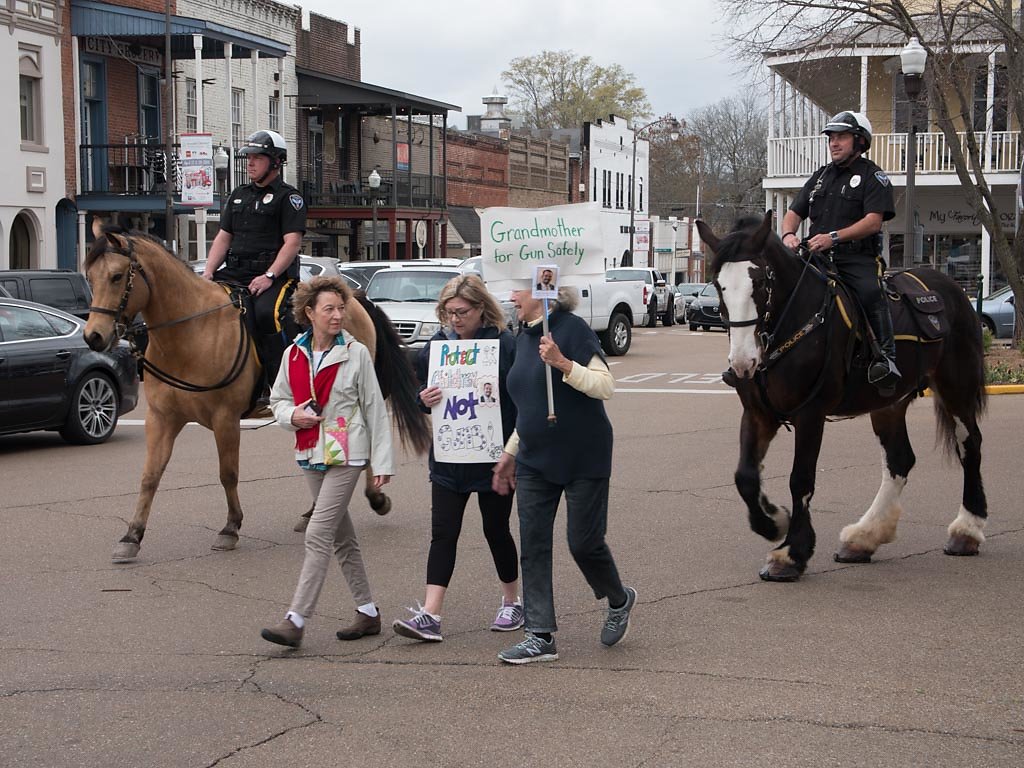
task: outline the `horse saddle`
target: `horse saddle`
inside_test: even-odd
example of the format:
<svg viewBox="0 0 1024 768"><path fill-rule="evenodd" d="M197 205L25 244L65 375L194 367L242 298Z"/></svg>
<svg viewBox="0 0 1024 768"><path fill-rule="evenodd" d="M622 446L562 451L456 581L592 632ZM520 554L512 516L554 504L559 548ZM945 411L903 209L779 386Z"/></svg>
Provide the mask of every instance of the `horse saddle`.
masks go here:
<svg viewBox="0 0 1024 768"><path fill-rule="evenodd" d="M949 323L946 313L943 299L937 292L930 290L920 277L910 272L898 272L885 278L885 292L888 298L896 339L923 342L936 341L945 338L949 332Z"/></svg>

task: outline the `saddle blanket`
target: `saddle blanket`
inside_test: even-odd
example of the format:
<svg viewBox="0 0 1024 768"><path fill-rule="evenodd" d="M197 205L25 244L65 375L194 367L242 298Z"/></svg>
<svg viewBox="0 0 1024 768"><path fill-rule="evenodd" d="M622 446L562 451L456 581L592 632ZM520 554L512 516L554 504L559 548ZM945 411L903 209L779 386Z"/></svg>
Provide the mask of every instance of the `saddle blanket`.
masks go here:
<svg viewBox="0 0 1024 768"><path fill-rule="evenodd" d="M922 341L934 341L947 337L949 330L949 322L946 316L943 298L939 294L932 290L917 276L910 272L899 272L887 277L885 281L885 291L888 298L896 339Z"/></svg>

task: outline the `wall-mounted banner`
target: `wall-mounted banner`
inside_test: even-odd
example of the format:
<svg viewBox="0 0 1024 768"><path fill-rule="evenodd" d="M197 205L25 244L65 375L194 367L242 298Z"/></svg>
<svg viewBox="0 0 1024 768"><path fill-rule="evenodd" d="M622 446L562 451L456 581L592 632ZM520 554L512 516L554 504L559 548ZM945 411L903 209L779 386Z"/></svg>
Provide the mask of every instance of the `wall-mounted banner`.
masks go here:
<svg viewBox="0 0 1024 768"><path fill-rule="evenodd" d="M442 462L459 463L494 463L500 458L503 447L502 423L498 381L499 340L432 340L430 350L427 387L438 386L442 391L442 400L432 411L433 439L435 459Z"/></svg>
<svg viewBox="0 0 1024 768"><path fill-rule="evenodd" d="M604 230L610 217L602 214L599 202L592 202L535 209L519 208L485 208L481 215L481 236L482 274L491 292L532 288L535 284L536 267L542 264L558 266L559 285L581 285L603 277L606 268L605 260L614 254L606 253L605 244L610 241Z"/></svg>
<svg viewBox="0 0 1024 768"><path fill-rule="evenodd" d="M212 135L208 133L198 133L180 135L181 198L182 205L200 207L212 206L214 201L214 180L215 176L213 158Z"/></svg>

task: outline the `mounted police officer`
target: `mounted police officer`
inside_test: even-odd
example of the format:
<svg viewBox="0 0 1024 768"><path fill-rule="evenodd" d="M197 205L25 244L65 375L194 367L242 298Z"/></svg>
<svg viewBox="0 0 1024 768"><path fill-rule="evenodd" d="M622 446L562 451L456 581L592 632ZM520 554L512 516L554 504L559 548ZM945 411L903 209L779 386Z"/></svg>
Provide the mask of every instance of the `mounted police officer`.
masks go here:
<svg viewBox="0 0 1024 768"><path fill-rule="evenodd" d="M868 368L868 380L881 391L892 390L901 376L895 364L895 343L891 317L881 280L885 267L880 251L880 231L883 223L895 216L894 199L891 183L879 166L862 156L871 146L872 126L863 113L844 111L831 118L821 132L827 135L831 162L815 172L805 184L785 215L782 224L782 242L793 250L801 243L797 231L805 217L811 220L807 247L814 252L831 252L831 257L845 285L852 290L864 309L878 344L879 353Z"/></svg>
<svg viewBox="0 0 1024 768"><path fill-rule="evenodd" d="M280 169L287 160L287 144L279 133L267 129L251 134L237 154L246 156L250 183L235 188L223 204L219 232L211 245L203 277L247 287L253 297L255 323L268 386L274 383L286 345L282 330L291 338L298 333L287 310L288 298L297 281L299 264L297 257L306 228L307 207L298 190L283 182Z"/></svg>

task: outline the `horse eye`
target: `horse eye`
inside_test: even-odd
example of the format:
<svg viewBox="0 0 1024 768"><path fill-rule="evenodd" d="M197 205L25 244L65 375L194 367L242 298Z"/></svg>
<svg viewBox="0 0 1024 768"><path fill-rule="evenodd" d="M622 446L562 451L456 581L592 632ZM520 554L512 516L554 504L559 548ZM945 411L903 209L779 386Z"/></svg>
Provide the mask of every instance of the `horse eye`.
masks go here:
<svg viewBox="0 0 1024 768"><path fill-rule="evenodd" d="M122 281L124 277L124 273L117 273L111 277L111 283L118 283Z"/></svg>

